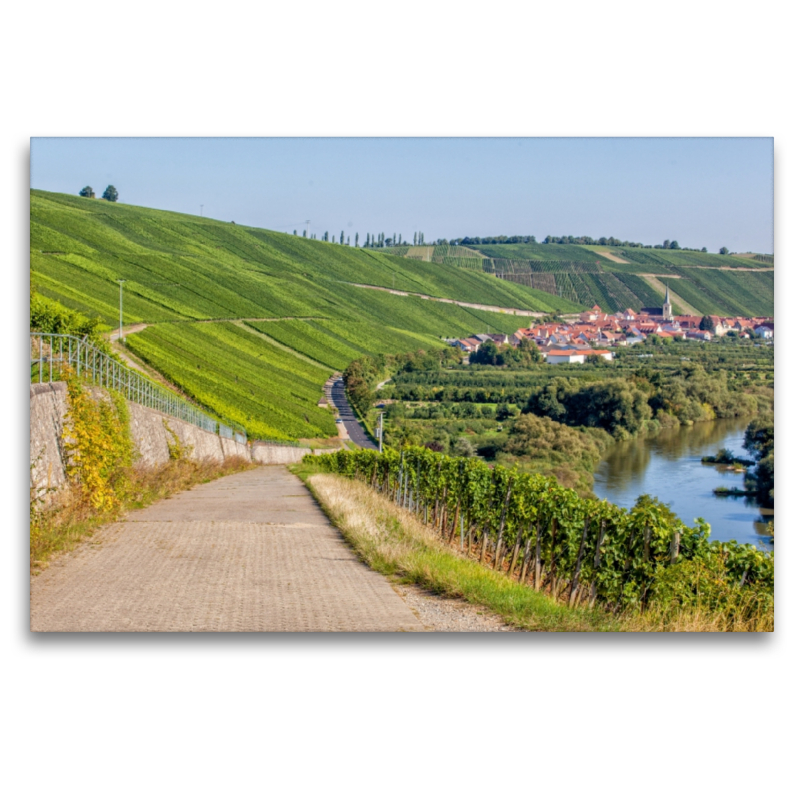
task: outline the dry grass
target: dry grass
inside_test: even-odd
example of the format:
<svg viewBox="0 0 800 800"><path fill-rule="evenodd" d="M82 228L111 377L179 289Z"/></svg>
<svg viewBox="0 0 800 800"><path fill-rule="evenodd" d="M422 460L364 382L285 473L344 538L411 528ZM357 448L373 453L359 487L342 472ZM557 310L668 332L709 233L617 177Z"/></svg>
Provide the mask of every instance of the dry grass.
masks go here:
<svg viewBox="0 0 800 800"><path fill-rule="evenodd" d="M143 507L200 483L254 467L255 466L240 456L226 458L222 463L210 461L197 462L184 459L172 461L154 468L134 467L130 470L128 486L124 497L120 497L118 506L112 511L98 512L86 502L77 487L67 487L59 492L44 509L39 503L31 502L30 533L30 568L32 574L40 572L54 556L71 550L94 533L100 526L118 519L126 510Z"/></svg>
<svg viewBox="0 0 800 800"><path fill-rule="evenodd" d="M624 618L622 622L624 630L634 632L691 632L695 633L714 632L774 632L774 614L772 610L754 615L738 612L733 615L701 607L673 609L656 607L634 615Z"/></svg>
<svg viewBox="0 0 800 800"><path fill-rule="evenodd" d="M522 629L534 631L585 631L618 630L619 626L613 618L601 611L578 608L571 609L476 562L462 557L448 547L426 526L409 513L399 508L364 484L331 474L319 473L304 478L325 511L365 563L383 574L394 575L445 596L461 598L489 609L502 617L506 623Z"/></svg>

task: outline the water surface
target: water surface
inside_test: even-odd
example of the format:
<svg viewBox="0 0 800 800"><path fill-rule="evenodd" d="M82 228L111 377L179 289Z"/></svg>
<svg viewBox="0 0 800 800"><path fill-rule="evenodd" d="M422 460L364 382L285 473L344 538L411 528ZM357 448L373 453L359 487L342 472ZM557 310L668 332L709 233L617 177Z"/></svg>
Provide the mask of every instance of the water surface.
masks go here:
<svg viewBox="0 0 800 800"><path fill-rule="evenodd" d="M641 494L650 494L668 505L686 525L694 525L694 518L703 517L711 526L711 539L755 544L762 549L773 549L766 534L766 523L771 519L772 509L760 509L752 498L715 496L712 489L719 486L743 487L743 474L727 471L717 465L703 465L700 460L703 455L713 455L723 447L743 458L749 457L742 445L745 430L750 420L738 418L712 421L666 430L656 436L614 444L607 450L595 473L594 493L599 497L626 508L632 507Z"/></svg>

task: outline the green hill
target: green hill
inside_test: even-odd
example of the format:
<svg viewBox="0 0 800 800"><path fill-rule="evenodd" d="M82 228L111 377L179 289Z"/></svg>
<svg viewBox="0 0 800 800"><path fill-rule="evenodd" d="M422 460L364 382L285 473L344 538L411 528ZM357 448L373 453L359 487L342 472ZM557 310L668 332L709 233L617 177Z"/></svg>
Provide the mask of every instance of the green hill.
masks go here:
<svg viewBox="0 0 800 800"><path fill-rule="evenodd" d="M360 284L467 302L545 312L573 312L581 308L573 301L456 265L413 260L372 250L359 249L199 217L35 190L31 192L31 274L42 294L78 311L99 316L110 328L118 323L119 279L124 279L124 324L145 323L147 328L126 338L130 349L211 411L245 425L251 437L284 439L336 434L332 416L316 406L327 376L361 354L400 352L440 344L442 339L486 330L512 332L527 322L526 318L353 286Z"/></svg>
<svg viewBox="0 0 800 800"><path fill-rule="evenodd" d="M432 248L431 262L461 268L466 272L483 271L513 283L588 307L597 304L608 312L659 305L663 298L663 289L658 288L666 282L677 296L672 306L680 313L696 312L721 315L767 316L774 314L774 262L772 256L753 254L723 255L684 250L578 245L516 243L512 244L472 245L468 248L443 245Z"/></svg>

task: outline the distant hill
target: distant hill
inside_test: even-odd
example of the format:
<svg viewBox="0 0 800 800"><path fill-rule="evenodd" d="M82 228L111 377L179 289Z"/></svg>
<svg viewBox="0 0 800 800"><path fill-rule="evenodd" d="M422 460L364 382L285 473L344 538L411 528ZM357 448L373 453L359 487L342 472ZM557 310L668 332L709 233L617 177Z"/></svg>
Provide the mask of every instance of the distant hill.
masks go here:
<svg viewBox="0 0 800 800"><path fill-rule="evenodd" d="M451 247L444 245L428 248L431 262L492 274L516 285L525 286L588 307L597 304L608 312L659 305L663 299L663 286L668 284L674 297L673 306L677 312L725 315L772 315L774 311L774 260L772 256L756 254L722 255L683 250L619 247L593 245L516 243ZM409 248L420 252L426 248Z"/></svg>
<svg viewBox="0 0 800 800"><path fill-rule="evenodd" d="M127 337L128 348L210 410L244 425L252 437L284 439L336 434L332 414L317 407L325 379L361 354L402 352L441 344L441 339L487 330L511 333L529 319L353 286L362 284L466 302L550 313L580 311L579 303L517 282L502 281L481 269L466 270L455 264L437 263L298 237L205 218L35 190L31 192L31 273L41 293L73 309L101 317L110 329L118 323L119 279L124 279L124 324L145 323L148 327Z"/></svg>

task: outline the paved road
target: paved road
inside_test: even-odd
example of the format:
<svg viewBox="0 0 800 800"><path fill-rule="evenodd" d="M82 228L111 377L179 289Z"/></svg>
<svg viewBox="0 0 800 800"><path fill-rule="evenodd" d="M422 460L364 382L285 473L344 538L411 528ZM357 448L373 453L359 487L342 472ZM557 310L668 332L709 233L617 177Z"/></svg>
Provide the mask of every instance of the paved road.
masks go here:
<svg viewBox="0 0 800 800"><path fill-rule="evenodd" d="M107 526L91 540L31 579L31 631L416 631L425 629L385 579L362 564L323 514L304 485L283 466L266 466L207 483L128 515L125 521Z"/></svg>
<svg viewBox="0 0 800 800"><path fill-rule="evenodd" d="M378 449L377 445L369 438L352 409L345 395L344 383L342 378L338 378L334 383L331 391L332 399L346 428L348 435L355 443L361 447L371 449Z"/></svg>

